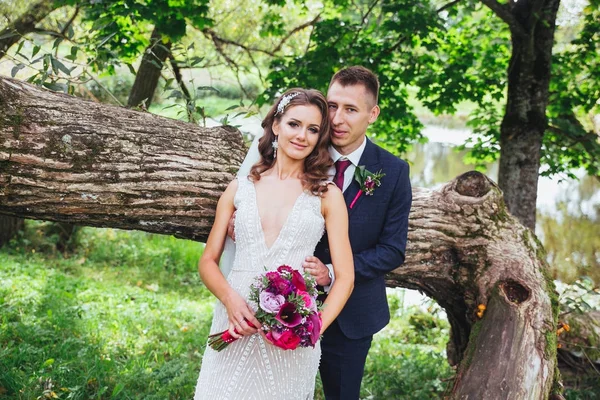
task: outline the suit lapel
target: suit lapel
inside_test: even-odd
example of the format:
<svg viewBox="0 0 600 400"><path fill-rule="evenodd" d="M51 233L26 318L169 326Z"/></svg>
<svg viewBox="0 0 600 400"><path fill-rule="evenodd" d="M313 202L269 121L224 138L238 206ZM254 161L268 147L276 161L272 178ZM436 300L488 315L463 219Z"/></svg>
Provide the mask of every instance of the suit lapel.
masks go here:
<svg viewBox="0 0 600 400"><path fill-rule="evenodd" d="M364 165L367 170L371 172L377 172L381 167L375 145L367 138L365 149L359 161L359 166ZM359 197L351 209L350 206L360 190L360 184L353 178L352 182L343 194L348 208L349 216L357 209L364 197L364 193Z"/></svg>

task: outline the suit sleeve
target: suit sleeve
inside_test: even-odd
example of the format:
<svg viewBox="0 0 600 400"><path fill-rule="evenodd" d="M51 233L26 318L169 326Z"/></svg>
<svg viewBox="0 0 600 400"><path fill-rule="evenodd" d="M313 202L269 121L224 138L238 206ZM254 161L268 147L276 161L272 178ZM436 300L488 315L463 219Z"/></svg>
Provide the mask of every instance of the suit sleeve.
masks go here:
<svg viewBox="0 0 600 400"><path fill-rule="evenodd" d="M408 219L412 201L412 192L409 177L409 165L403 162L392 196L390 204L385 216L385 223L375 247L354 254L355 276L355 283L361 283L382 276L402 265L404 261L408 230Z"/></svg>

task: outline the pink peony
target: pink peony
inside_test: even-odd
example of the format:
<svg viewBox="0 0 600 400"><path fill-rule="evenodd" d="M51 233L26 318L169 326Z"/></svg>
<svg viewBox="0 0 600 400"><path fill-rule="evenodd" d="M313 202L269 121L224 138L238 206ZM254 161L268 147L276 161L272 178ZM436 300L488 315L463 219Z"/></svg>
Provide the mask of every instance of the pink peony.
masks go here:
<svg viewBox="0 0 600 400"><path fill-rule="evenodd" d="M302 291L298 291L297 294L298 295L302 297L307 308L315 312L317 312L317 306L315 300L306 292Z"/></svg>

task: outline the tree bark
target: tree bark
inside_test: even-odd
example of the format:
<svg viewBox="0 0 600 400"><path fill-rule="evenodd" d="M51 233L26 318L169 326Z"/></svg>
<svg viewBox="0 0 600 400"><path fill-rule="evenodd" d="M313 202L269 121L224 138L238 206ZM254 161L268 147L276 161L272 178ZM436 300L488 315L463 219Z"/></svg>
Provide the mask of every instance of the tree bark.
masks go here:
<svg viewBox="0 0 600 400"><path fill-rule="evenodd" d="M0 78L0 213L19 216L162 233L205 241L213 219L217 200L243 158L245 149L239 132L223 128L202 129L192 125L129 110L87 102L36 88L15 80ZM532 233L507 212L502 193L494 183L480 173L474 172L462 175L438 190L414 189L406 262L387 276L388 286L417 289L436 300L446 310L451 326L451 340L448 346L449 361L457 367L457 375L451 395L452 399L548 399L554 388L557 343L556 330L557 304L552 282L548 275L541 246Z"/></svg>
<svg viewBox="0 0 600 400"><path fill-rule="evenodd" d="M512 40L512 53L508 74L507 102L500 133L500 154L498 183L503 192L507 207L523 224L533 230L535 230L537 190L542 148L542 139L548 125L546 113L549 97L552 51L554 40L555 22L560 0L525 0L501 5L495 0L485 0L486 4L510 26Z"/></svg>
<svg viewBox="0 0 600 400"><path fill-rule="evenodd" d="M44 0L36 2L24 13L15 20L7 27L0 32L0 37L7 36L0 40L0 59L3 58L10 47L18 42L21 38L23 36L34 31L36 24L42 20L50 13L58 7L58 3L53 0ZM14 35L9 34L14 33Z"/></svg>
<svg viewBox="0 0 600 400"><path fill-rule="evenodd" d="M150 105L159 80L164 62L170 54L171 42L162 43L162 35L155 27L151 35L151 41L149 46L144 52L133 86L131 90L127 105L130 107L136 107L143 103L147 109Z"/></svg>
<svg viewBox="0 0 600 400"><path fill-rule="evenodd" d="M16 235L18 231L22 229L24 225L24 220L20 218L12 217L10 216L0 215L0 247L7 243Z"/></svg>
<svg viewBox="0 0 600 400"><path fill-rule="evenodd" d="M34 31L36 25L51 12L58 7L53 0L43 0L35 3L23 14L0 32L0 37L4 37L0 42L0 60L4 57L9 49L21 39L25 35ZM0 247L12 239L19 230L23 228L24 220L19 218L3 216L0 215Z"/></svg>

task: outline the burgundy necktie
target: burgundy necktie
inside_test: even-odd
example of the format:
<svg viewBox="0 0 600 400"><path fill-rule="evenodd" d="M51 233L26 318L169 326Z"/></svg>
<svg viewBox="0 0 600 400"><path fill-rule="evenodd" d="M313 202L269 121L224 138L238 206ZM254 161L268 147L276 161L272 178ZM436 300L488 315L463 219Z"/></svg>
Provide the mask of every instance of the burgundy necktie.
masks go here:
<svg viewBox="0 0 600 400"><path fill-rule="evenodd" d="M343 192L344 178L344 174L347 169L350 165L351 161L346 159L342 160L341 159L335 162L335 164L336 170L334 178L334 182Z"/></svg>

